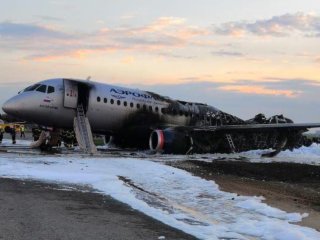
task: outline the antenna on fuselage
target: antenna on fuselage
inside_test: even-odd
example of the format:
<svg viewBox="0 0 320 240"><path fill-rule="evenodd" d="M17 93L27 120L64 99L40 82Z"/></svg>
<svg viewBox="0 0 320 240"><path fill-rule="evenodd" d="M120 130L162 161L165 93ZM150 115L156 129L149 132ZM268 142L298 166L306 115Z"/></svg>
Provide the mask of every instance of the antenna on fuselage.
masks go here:
<svg viewBox="0 0 320 240"><path fill-rule="evenodd" d="M91 76L88 76L86 80L89 81L91 80Z"/></svg>

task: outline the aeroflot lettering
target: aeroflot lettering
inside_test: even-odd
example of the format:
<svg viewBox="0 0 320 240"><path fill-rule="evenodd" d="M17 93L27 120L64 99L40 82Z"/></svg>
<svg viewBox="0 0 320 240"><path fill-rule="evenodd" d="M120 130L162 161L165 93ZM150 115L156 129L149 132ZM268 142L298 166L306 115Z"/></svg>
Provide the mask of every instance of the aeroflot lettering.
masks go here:
<svg viewBox="0 0 320 240"><path fill-rule="evenodd" d="M109 91L112 93L116 93L122 95L127 95L127 96L131 95L135 97L143 98L148 99L152 99L152 96L146 94L142 94L135 92L127 91L119 89L115 89L113 88Z"/></svg>

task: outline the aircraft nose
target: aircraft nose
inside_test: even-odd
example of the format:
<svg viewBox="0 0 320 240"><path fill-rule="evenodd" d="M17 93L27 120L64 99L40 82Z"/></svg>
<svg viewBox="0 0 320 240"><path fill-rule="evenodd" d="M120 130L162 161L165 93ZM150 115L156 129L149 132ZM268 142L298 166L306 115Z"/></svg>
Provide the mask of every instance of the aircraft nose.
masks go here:
<svg viewBox="0 0 320 240"><path fill-rule="evenodd" d="M2 110L6 113L10 115L16 115L19 111L19 107L17 103L12 99L10 99L4 103L2 107Z"/></svg>

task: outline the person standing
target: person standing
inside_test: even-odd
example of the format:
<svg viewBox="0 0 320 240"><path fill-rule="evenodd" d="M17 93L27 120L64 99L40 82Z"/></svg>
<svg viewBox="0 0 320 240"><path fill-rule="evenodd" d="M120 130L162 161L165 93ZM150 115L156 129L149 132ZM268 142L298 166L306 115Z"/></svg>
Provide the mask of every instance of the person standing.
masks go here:
<svg viewBox="0 0 320 240"><path fill-rule="evenodd" d="M0 125L0 145L2 143L4 131L3 126Z"/></svg>
<svg viewBox="0 0 320 240"><path fill-rule="evenodd" d="M25 126L24 125L20 125L20 138L23 138L21 137L25 138Z"/></svg>
<svg viewBox="0 0 320 240"><path fill-rule="evenodd" d="M10 128L12 140L12 144L16 144L16 130L14 125L11 125Z"/></svg>

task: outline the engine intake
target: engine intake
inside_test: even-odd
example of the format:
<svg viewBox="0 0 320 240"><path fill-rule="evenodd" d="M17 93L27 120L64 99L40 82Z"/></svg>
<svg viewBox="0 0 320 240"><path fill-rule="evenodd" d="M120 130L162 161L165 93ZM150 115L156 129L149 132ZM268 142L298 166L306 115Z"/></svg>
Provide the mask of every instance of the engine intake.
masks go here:
<svg viewBox="0 0 320 240"><path fill-rule="evenodd" d="M168 129L160 130L155 130L150 134L149 143L150 149L154 151L169 154L185 154L192 150L193 140L192 142L192 137L190 136L185 132L176 130L177 129L170 128L166 128Z"/></svg>

